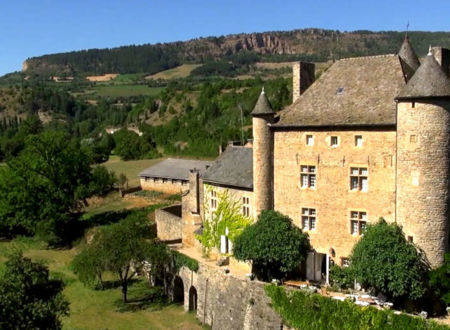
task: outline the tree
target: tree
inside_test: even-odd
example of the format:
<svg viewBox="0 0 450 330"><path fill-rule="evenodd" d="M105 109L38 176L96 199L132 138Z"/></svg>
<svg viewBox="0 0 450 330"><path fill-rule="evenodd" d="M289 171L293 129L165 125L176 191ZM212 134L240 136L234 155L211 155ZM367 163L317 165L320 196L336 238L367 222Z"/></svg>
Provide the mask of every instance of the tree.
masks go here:
<svg viewBox="0 0 450 330"><path fill-rule="evenodd" d="M363 236L354 247L350 257L351 269L358 282L365 287L370 287L384 294L390 298L398 298L405 297L415 300L423 296L425 292L425 288L424 281L428 267L415 246L406 240L402 229L395 223L389 224L382 218L378 223L367 226Z"/></svg>
<svg viewBox="0 0 450 330"><path fill-rule="evenodd" d="M33 262L28 258L24 258L20 252L12 254L6 264L5 270L0 280L0 329L61 329L61 317L69 314L69 304L62 294L64 285L61 280L53 279L49 276L49 272L47 268L41 264Z"/></svg>
<svg viewBox="0 0 450 330"><path fill-rule="evenodd" d="M294 225L291 219L276 211L263 211L258 218L257 222L244 229L241 235L236 238L233 251L235 258L239 260L252 262L253 271L260 280L269 280L273 278L283 278L290 272L296 269L305 258L307 253L310 249L309 239L307 234L303 233L300 228Z"/></svg>
<svg viewBox="0 0 450 330"><path fill-rule="evenodd" d="M75 257L73 265L75 273L78 275L80 280L86 284L91 284L97 279L101 284L102 273L106 271L110 271L116 274L121 283L123 300L126 304L127 300L128 285L130 280L135 274L132 266L146 261L150 261L154 258L160 260L161 250L155 240L156 234L150 225L145 212L137 212L130 215L120 222L100 229L94 236L93 241Z"/></svg>
<svg viewBox="0 0 450 330"><path fill-rule="evenodd" d="M95 189L89 187L94 180L88 158L80 148L78 143L72 140L64 133L57 131L47 131L37 135L31 135L26 140L26 146L19 156L8 162L8 166L0 168L0 222L2 226L2 231L7 234L26 234L33 235L37 233L51 244L64 244L74 233L70 225L85 203L85 199L94 193Z"/></svg>

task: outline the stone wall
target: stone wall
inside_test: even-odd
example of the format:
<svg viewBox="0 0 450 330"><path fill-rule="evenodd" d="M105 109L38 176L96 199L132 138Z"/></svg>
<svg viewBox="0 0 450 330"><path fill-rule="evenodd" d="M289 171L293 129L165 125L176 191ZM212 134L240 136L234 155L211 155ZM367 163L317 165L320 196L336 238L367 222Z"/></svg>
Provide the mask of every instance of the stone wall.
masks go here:
<svg viewBox="0 0 450 330"><path fill-rule="evenodd" d="M436 267L442 263L444 254L448 250L449 222L448 218L449 198L449 183L450 111L450 103L434 101L434 104L418 102L399 102L398 107L398 114L397 127L398 131L397 204L398 209L397 216L398 221L403 227L405 234L411 237L416 244L424 250L432 266Z"/></svg>
<svg viewBox="0 0 450 330"><path fill-rule="evenodd" d="M274 138L274 205L276 210L291 217L296 225L301 226L301 216L302 208L316 208L316 229L308 231L313 248L320 253L328 254L331 248L335 251L334 261L340 265L340 257L348 257L353 246L358 240L360 236L351 234L350 211L367 211L368 222L375 222L382 216L389 222L395 221L395 204L396 132L375 130L353 131L329 131L325 130L305 131L293 131L275 131ZM368 167L368 191L350 191L350 167ZM314 165L316 169L316 188L302 188L300 182L300 165ZM306 135L313 135L314 142L312 146L306 146ZM338 136L338 146L330 147L331 136ZM358 134L363 138L362 146L355 146L355 138Z"/></svg>
<svg viewBox="0 0 450 330"><path fill-rule="evenodd" d="M315 63L297 62L293 64L293 103L298 99L315 80Z"/></svg>
<svg viewBox="0 0 450 330"><path fill-rule="evenodd" d="M244 329L248 330L253 329L283 329L282 325L282 321L278 314L270 307L270 298L267 297L264 291L264 283L238 278L229 274L225 274L222 269L218 269L201 263L198 272L194 272L184 267L178 272L183 282L184 288L184 307L186 311L192 309L193 305L192 293L196 291L197 299L196 307L197 305L196 315L199 321L212 327L212 329L222 329L226 330L233 329Z"/></svg>
<svg viewBox="0 0 450 330"><path fill-rule="evenodd" d="M175 205L155 210L155 220L157 228L157 236L160 240L165 241L181 241L182 237L182 230L181 209L181 205Z"/></svg>
<svg viewBox="0 0 450 330"><path fill-rule="evenodd" d="M171 194L180 194L188 189L188 183L187 181L167 179L157 178L150 178L140 177L140 184L143 190L147 190L160 191L164 193Z"/></svg>

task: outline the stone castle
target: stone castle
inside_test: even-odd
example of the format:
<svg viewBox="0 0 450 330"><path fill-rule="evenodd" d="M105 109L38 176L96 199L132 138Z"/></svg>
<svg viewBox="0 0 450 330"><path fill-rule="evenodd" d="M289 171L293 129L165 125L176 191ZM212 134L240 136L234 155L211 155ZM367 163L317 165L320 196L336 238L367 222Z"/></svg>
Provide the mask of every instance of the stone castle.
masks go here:
<svg viewBox="0 0 450 330"><path fill-rule="evenodd" d="M276 114L273 110L263 90L253 110L253 141L243 146L230 145L205 171L190 169L189 186L183 194L181 218L176 232L185 247L199 246L194 234L201 233L206 213L215 211L221 191L227 191L230 196L241 203L243 214L256 218L261 211L273 209L290 217L294 223L308 233L313 249L308 255L305 275L308 280L328 282L329 263L345 266L354 244L359 240L367 224L376 222L381 218L401 225L407 238L423 251L431 266L437 268L443 261L444 253L449 251L450 111L450 51L439 47L432 48L421 64L406 36L398 54L352 58L337 61L315 81L314 63L296 63L293 68L293 104ZM220 253L232 253L232 246L224 237Z"/></svg>

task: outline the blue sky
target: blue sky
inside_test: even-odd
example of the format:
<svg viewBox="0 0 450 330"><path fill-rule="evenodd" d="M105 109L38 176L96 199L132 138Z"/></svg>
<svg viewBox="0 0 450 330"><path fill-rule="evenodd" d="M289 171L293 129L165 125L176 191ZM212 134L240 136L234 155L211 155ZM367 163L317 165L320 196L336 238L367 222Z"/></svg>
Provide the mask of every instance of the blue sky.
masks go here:
<svg viewBox="0 0 450 330"><path fill-rule="evenodd" d="M268 0L161 0L157 1L149 0L0 0L0 75L13 71L20 70L22 61L29 57L52 53L92 48L100 48L124 45L175 41L213 35L217 36L243 32L258 32L313 27L349 31L362 29L369 30L405 30L408 20L411 30L440 31L450 31L450 0L436 0L432 2L421 0L358 0L315 0L288 0L284 1Z"/></svg>

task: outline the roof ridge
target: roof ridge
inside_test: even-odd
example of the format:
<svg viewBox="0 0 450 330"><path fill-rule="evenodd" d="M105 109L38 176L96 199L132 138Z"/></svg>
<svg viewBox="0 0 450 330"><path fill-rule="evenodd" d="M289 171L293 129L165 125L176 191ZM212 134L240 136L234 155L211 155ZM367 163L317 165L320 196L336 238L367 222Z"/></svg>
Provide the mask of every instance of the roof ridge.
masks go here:
<svg viewBox="0 0 450 330"><path fill-rule="evenodd" d="M379 55L375 55L365 56L353 57L343 58L337 61L344 61L359 60L376 58L393 57L399 56L397 55L399 54L383 54Z"/></svg>

